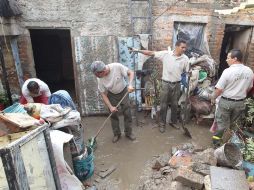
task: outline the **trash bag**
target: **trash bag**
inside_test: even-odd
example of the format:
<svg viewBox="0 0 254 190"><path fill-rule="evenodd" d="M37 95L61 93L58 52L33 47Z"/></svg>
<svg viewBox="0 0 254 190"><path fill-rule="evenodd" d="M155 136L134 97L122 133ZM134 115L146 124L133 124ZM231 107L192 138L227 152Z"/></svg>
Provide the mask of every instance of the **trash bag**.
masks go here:
<svg viewBox="0 0 254 190"><path fill-rule="evenodd" d="M210 102L211 101L207 101L197 96L191 96L190 99L191 105L191 109L196 113L194 114L201 115L208 115L210 114L212 110L212 106Z"/></svg>

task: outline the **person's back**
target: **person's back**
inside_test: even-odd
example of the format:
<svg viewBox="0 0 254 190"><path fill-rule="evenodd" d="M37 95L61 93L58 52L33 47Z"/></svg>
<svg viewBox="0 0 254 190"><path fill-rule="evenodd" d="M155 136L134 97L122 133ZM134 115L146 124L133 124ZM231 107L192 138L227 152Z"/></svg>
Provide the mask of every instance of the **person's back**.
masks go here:
<svg viewBox="0 0 254 190"><path fill-rule="evenodd" d="M32 103L41 103L48 104L48 98L50 97L51 93L49 89L48 85L39 79L35 78L31 78L31 79L26 80L22 87L22 95L20 101L21 104Z"/></svg>

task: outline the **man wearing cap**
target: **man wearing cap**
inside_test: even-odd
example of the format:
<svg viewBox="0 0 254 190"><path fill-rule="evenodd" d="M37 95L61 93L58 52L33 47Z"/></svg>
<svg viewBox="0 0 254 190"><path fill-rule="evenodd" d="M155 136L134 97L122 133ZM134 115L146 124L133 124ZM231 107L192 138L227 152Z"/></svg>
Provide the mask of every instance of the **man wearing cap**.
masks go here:
<svg viewBox="0 0 254 190"><path fill-rule="evenodd" d="M125 95L128 92L133 92L134 90L132 84L134 77L134 72L130 70L126 67L119 63L113 63L106 65L101 61L94 61L91 66L92 71L97 78L98 84L98 88L100 92L104 102L112 114L111 119L111 123L113 131L114 136L112 142L115 143L119 140L121 136L121 132L119 124L118 110L116 106ZM123 112L124 118L124 128L125 136L132 141L136 139L133 133L132 134L132 129L131 125L132 119L130 108L130 104L128 94L123 100L120 105ZM129 78L128 88L124 79L124 78L128 76Z"/></svg>
<svg viewBox="0 0 254 190"><path fill-rule="evenodd" d="M25 81L22 87L22 95L20 99L20 103L22 104L31 103L41 103L48 104L48 100L51 95L51 93L47 84L39 79L37 78L30 78Z"/></svg>
<svg viewBox="0 0 254 190"><path fill-rule="evenodd" d="M225 129L229 128L232 123L233 122L244 113L245 107L244 101L247 95L248 91L252 88L253 84L253 72L250 68L246 66L241 63L243 55L239 49L232 49L227 56L227 62L230 68L225 69L222 74L218 82L215 87L216 88L213 96L211 100L213 104L216 98L221 95L215 115L215 120L217 123L218 128L215 133L213 137L214 143L221 138L223 134Z"/></svg>
<svg viewBox="0 0 254 190"><path fill-rule="evenodd" d="M175 128L179 129L179 126L177 126L178 100L180 96L180 89L181 73L189 71L189 59L184 53L186 50L186 42L183 40L178 40L175 44L175 49L172 51L157 51L141 50L137 50L133 49L132 51L144 54L144 55L153 56L158 59L162 61L163 66L162 77L162 86L160 94L160 125L159 129L161 133L165 132L166 120L167 113L169 102L171 107L171 121L170 125Z"/></svg>

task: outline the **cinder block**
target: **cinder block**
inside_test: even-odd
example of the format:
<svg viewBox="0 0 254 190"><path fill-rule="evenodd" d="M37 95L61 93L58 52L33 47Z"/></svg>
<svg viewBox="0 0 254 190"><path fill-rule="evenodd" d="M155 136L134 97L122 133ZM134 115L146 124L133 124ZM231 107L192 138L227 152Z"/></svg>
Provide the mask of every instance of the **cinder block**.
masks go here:
<svg viewBox="0 0 254 190"><path fill-rule="evenodd" d="M186 186L191 187L197 189L202 189L204 181L204 177L203 176L192 171L186 168L182 167L179 167L173 174L173 180L179 181L180 182Z"/></svg>

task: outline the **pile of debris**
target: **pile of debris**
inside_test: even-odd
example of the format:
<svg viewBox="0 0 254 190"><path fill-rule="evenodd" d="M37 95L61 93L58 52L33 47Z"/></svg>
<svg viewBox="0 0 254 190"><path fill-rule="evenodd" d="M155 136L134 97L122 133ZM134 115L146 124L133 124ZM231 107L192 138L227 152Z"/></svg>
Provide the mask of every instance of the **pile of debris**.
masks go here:
<svg viewBox="0 0 254 190"><path fill-rule="evenodd" d="M190 143L188 143L183 145L172 148L172 154L168 153L155 157L152 161L148 162L146 167L141 177L138 189L147 190L184 190L203 189L207 190L214 189L244 189L248 190L249 186L246 179L245 172L241 170L224 167L216 167L221 162L217 162L217 158L214 153L216 151L212 148L205 149L199 148Z"/></svg>

